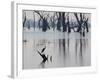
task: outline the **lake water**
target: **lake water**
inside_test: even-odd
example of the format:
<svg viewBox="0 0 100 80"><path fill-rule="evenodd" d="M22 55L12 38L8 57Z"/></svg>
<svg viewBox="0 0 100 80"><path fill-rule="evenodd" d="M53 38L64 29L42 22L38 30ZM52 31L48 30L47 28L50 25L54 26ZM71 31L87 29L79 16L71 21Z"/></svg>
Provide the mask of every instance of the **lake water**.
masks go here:
<svg viewBox="0 0 100 80"><path fill-rule="evenodd" d="M23 69L27 69L44 68L52 68L56 67L54 68L61 67L75 67L86 66L90 66L91 64L91 38L90 33L86 33L85 37L82 37L79 33L75 33L75 32L69 34L65 32L66 33L58 32L23 32ZM38 51L42 52L41 51L46 45L46 48L43 53L40 54L46 54L44 55L48 56L48 61L47 59L44 63L42 57L39 55L37 51Z"/></svg>

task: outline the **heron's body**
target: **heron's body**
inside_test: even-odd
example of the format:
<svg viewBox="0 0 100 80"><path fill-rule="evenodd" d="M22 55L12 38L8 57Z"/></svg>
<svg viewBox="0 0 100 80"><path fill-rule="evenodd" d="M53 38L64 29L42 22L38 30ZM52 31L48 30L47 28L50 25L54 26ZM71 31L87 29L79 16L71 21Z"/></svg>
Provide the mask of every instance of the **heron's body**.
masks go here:
<svg viewBox="0 0 100 80"><path fill-rule="evenodd" d="M41 50L41 54L39 51L37 51L42 58L44 63L46 60L48 60L48 55L47 58L45 54L42 54L46 48L46 46Z"/></svg>

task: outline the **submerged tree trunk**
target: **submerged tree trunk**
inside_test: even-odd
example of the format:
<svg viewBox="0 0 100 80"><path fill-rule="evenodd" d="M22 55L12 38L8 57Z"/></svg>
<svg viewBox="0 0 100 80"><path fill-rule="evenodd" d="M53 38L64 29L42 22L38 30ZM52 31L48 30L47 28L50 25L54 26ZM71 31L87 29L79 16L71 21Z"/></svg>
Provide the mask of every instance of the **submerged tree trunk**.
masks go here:
<svg viewBox="0 0 100 80"><path fill-rule="evenodd" d="M62 20L63 32L66 32L66 28L65 17L65 12L62 12Z"/></svg>
<svg viewBox="0 0 100 80"><path fill-rule="evenodd" d="M28 19L28 29L30 29L30 21Z"/></svg>
<svg viewBox="0 0 100 80"><path fill-rule="evenodd" d="M40 17L42 20L42 26L41 27L43 32L46 32L48 28L49 29L50 29L47 19L37 11L35 11Z"/></svg>
<svg viewBox="0 0 100 80"><path fill-rule="evenodd" d="M86 27L86 31L89 32L88 25L88 17L87 19L84 23Z"/></svg>
<svg viewBox="0 0 100 80"><path fill-rule="evenodd" d="M33 17L34 15L33 19L34 19L33 25L34 31L35 29L35 13L33 13Z"/></svg>
<svg viewBox="0 0 100 80"><path fill-rule="evenodd" d="M70 27L69 16L67 17L67 21L68 33L72 32L71 31Z"/></svg>
<svg viewBox="0 0 100 80"><path fill-rule="evenodd" d="M43 21L42 30L43 31L45 32L47 29L47 23L44 17Z"/></svg>
<svg viewBox="0 0 100 80"><path fill-rule="evenodd" d="M57 30L61 31L61 12L57 13L59 14L57 25Z"/></svg>
<svg viewBox="0 0 100 80"><path fill-rule="evenodd" d="M77 33L78 32L82 31L81 30L82 18L82 14L80 12L80 19L79 21L78 14L76 13L73 14L75 15L78 25Z"/></svg>
<svg viewBox="0 0 100 80"><path fill-rule="evenodd" d="M50 28L48 24L47 19L43 18L43 20L42 31L45 32L48 30L46 29L50 29Z"/></svg>
<svg viewBox="0 0 100 80"><path fill-rule="evenodd" d="M41 26L40 21L41 23L41 17L38 21L38 26L40 30Z"/></svg>

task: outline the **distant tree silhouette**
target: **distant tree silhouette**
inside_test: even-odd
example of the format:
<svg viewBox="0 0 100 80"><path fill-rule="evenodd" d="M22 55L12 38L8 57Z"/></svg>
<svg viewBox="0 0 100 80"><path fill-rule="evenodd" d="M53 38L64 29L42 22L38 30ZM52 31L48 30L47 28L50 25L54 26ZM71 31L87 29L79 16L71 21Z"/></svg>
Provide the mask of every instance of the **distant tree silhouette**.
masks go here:
<svg viewBox="0 0 100 80"><path fill-rule="evenodd" d="M24 13L25 15L25 17L23 21L23 27L25 27L26 17L26 13Z"/></svg>
<svg viewBox="0 0 100 80"><path fill-rule="evenodd" d="M62 15L61 17L61 12L57 12L59 13L56 13L58 19L57 24L57 30L60 31L61 31L61 27L62 17L61 19Z"/></svg>
<svg viewBox="0 0 100 80"><path fill-rule="evenodd" d="M35 13L33 11L33 27L35 31Z"/></svg>
<svg viewBox="0 0 100 80"><path fill-rule="evenodd" d="M82 29L81 25L82 27L82 20L83 22L82 17L82 13L78 13L80 14L80 21L77 13L74 13L75 16L78 24L78 27L77 32L80 32Z"/></svg>
<svg viewBox="0 0 100 80"><path fill-rule="evenodd" d="M75 16L78 24L78 27L77 32L80 32L84 37L85 35L85 28L87 32L89 32L88 27L88 18L85 17L84 14L85 13L74 13ZM77 15L79 14L79 16Z"/></svg>
<svg viewBox="0 0 100 80"><path fill-rule="evenodd" d="M51 21L50 25L53 29L53 31L54 31L56 27L56 23L57 19L54 17L56 17L56 13L54 11L54 15L50 17L50 23Z"/></svg>
<svg viewBox="0 0 100 80"><path fill-rule="evenodd" d="M68 33L72 32L71 31L70 26L69 18L69 15L68 14L67 21Z"/></svg>
<svg viewBox="0 0 100 80"><path fill-rule="evenodd" d="M38 21L38 26L40 30L41 26L41 21L42 23L41 19L42 21L41 16Z"/></svg>
<svg viewBox="0 0 100 80"><path fill-rule="evenodd" d="M28 25L28 29L30 29L30 21L29 20L27 21Z"/></svg>
<svg viewBox="0 0 100 80"><path fill-rule="evenodd" d="M41 17L43 25L42 23L42 31L45 32L48 30L46 29L50 29L47 19L48 17L48 15L45 17L38 12L40 11L33 11L35 12Z"/></svg>
<svg viewBox="0 0 100 80"><path fill-rule="evenodd" d="M66 25L65 18L66 20L65 12L62 12L62 20L63 32L66 32Z"/></svg>
<svg viewBox="0 0 100 80"><path fill-rule="evenodd" d="M88 17L84 22L84 26L86 26L86 31L89 32L88 25Z"/></svg>
<svg viewBox="0 0 100 80"><path fill-rule="evenodd" d="M33 13L32 19L28 19L26 15L26 12L23 13L24 17L23 15L23 27L27 27L29 30L31 26L32 27L33 27L35 31L35 28L39 28L38 29L43 31L44 32L49 31L47 30L52 29L53 31L57 30L61 32L66 32L71 33L72 29L74 33L75 32L78 32L84 36L85 36L86 32L89 32L89 19L87 15L86 17L86 13L78 13L74 12L76 13L71 13L71 14L70 16L70 12L49 12L51 13L44 11L40 11L34 10ZM71 17L71 15L75 15L74 16ZM75 22L74 20L75 18L76 20ZM73 20L72 18L72 17L74 18Z"/></svg>

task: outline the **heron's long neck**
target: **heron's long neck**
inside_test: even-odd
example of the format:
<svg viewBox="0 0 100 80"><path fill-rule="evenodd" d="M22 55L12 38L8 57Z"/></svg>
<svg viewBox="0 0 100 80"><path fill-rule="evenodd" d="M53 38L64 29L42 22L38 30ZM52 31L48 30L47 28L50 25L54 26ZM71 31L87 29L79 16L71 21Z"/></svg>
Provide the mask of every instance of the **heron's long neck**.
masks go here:
<svg viewBox="0 0 100 80"><path fill-rule="evenodd" d="M41 56L42 56L40 52L38 50L38 52L40 55Z"/></svg>

